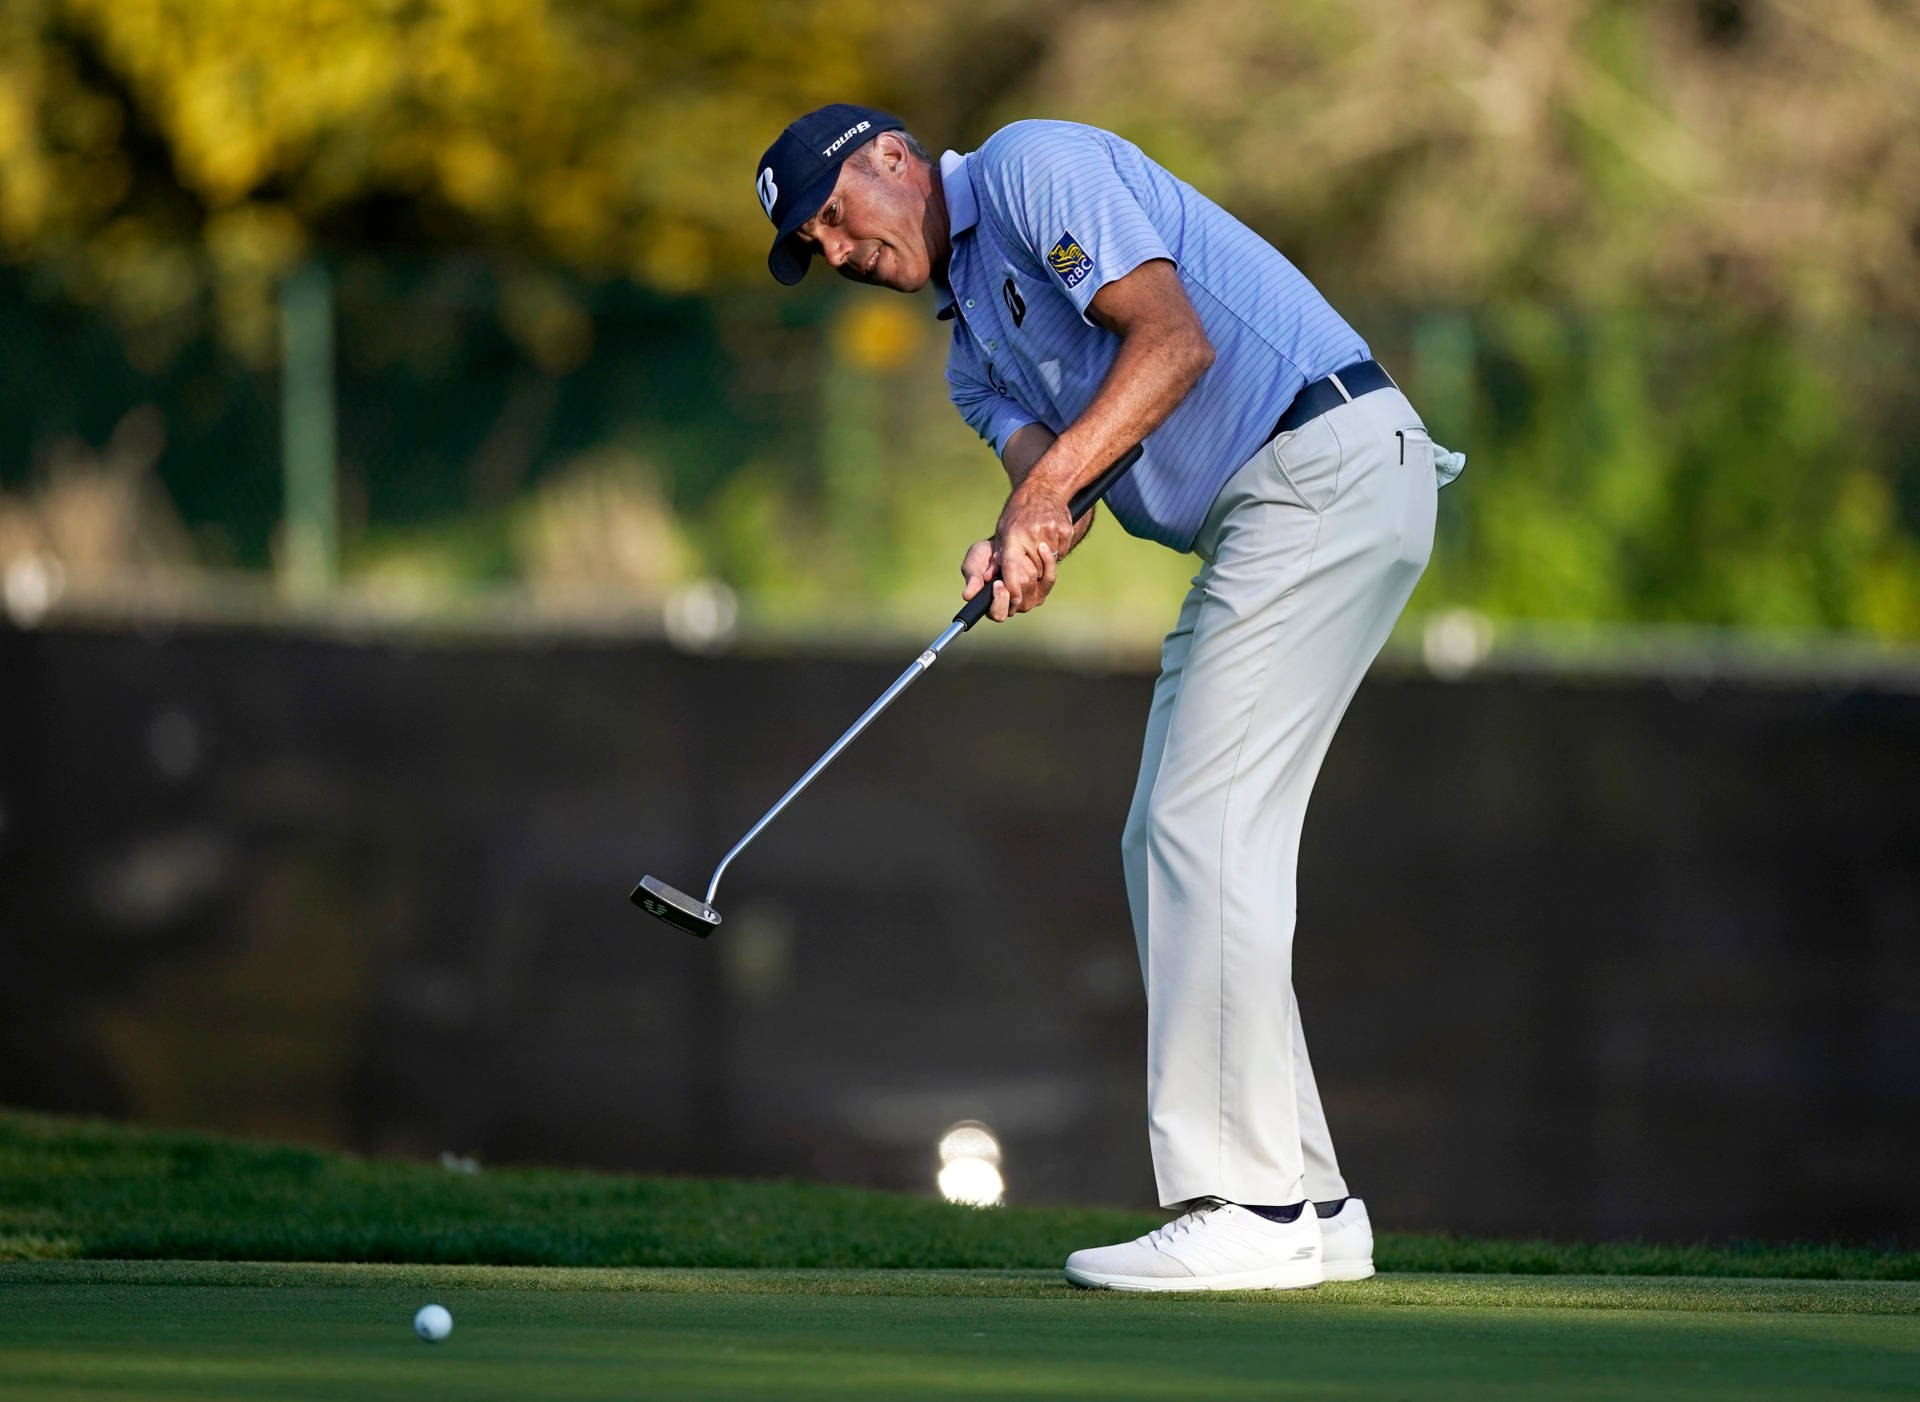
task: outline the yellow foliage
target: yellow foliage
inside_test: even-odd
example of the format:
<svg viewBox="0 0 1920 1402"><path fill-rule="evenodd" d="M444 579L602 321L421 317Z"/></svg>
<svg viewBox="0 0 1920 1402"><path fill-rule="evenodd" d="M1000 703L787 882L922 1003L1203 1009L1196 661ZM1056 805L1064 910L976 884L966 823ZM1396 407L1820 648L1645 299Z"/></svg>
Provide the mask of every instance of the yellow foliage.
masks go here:
<svg viewBox="0 0 1920 1402"><path fill-rule="evenodd" d="M373 200L410 207L430 237L553 258L589 273L626 273L670 291L693 291L764 258L765 227L751 193L751 161L787 120L808 106L872 89L876 12L809 1L666 4L637 0L12 0L0 10L0 234L12 259L104 257L106 230L134 223L153 240L210 252L204 272L217 284L275 278L302 258L315 222L351 229L356 210ZM144 200L132 182L133 129L160 138L165 167L148 169ZM216 287L221 307L257 304L254 290ZM235 315L226 326L248 349L250 316ZM132 320L151 314L152 298L118 308ZM279 211L267 236L252 227L262 209ZM175 182L185 201L154 195L155 183ZM199 227L182 225L181 212L204 210ZM76 264L76 284L103 280Z"/></svg>
<svg viewBox="0 0 1920 1402"><path fill-rule="evenodd" d="M923 343L925 323L923 308L899 300L868 297L847 304L834 325L833 345L837 355L863 369L874 371L893 371L905 368Z"/></svg>
<svg viewBox="0 0 1920 1402"><path fill-rule="evenodd" d="M661 290L673 293L692 293L707 286L713 270L710 240L696 225L680 220L664 219L651 224L643 235L637 258L645 280Z"/></svg>
<svg viewBox="0 0 1920 1402"><path fill-rule="evenodd" d="M224 210L268 205L350 240L360 210L403 208L425 241L502 248L683 293L762 274L767 227L750 192L751 161L789 118L825 100L858 99L900 109L932 147L969 147L1015 116L1065 115L1130 135L1276 240L1332 288L1425 302L1493 297L1517 285L1548 301L1599 305L1639 299L1735 299L1825 318L1871 309L1920 317L1920 19L1912 2L1757 0L1726 6L1596 6L1580 0L1300 0L1165 0L1154 5L1077 5L1069 23L1009 0L933 0L900 9L792 0L10 0L0 7L0 233L7 257L85 263L109 228L134 220L159 241L211 245ZM296 260L306 239L278 238L276 257Z"/></svg>

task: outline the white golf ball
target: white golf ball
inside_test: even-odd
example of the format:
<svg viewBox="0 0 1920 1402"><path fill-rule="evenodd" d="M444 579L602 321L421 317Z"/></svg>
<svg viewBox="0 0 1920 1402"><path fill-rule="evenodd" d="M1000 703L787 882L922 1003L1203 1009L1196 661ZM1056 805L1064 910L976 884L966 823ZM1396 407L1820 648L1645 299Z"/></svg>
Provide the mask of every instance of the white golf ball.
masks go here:
<svg viewBox="0 0 1920 1402"><path fill-rule="evenodd" d="M415 1332L425 1341L436 1342L446 1339L452 1330L453 1322L450 1312L439 1304L427 1304L417 1312L413 1320Z"/></svg>

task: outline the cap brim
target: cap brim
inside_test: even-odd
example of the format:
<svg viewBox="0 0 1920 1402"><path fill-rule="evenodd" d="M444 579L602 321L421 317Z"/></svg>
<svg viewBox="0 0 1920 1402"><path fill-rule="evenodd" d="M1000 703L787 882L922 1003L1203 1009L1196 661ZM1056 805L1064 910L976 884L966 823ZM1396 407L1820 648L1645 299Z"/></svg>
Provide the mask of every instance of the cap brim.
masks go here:
<svg viewBox="0 0 1920 1402"><path fill-rule="evenodd" d="M773 277L781 284L791 286L803 280L810 266L812 255L810 247L791 237L777 239L768 254L768 268Z"/></svg>
<svg viewBox="0 0 1920 1402"><path fill-rule="evenodd" d="M768 256L769 271L775 279L784 285L794 285L801 281L808 271L813 255L810 245L795 237L795 231L818 213L828 200L837 184L843 159L825 172L794 201L785 220L781 224Z"/></svg>

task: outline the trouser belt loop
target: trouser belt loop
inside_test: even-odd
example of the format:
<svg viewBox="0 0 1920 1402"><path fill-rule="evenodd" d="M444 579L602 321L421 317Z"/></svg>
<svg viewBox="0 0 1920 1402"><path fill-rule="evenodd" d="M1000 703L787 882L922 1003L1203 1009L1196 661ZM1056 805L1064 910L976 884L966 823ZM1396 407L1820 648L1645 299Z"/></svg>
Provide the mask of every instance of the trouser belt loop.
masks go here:
<svg viewBox="0 0 1920 1402"><path fill-rule="evenodd" d="M1301 387L1279 418L1268 438L1297 429L1330 410L1380 389L1395 387L1394 383L1381 366L1371 360L1362 360L1342 367L1337 371Z"/></svg>

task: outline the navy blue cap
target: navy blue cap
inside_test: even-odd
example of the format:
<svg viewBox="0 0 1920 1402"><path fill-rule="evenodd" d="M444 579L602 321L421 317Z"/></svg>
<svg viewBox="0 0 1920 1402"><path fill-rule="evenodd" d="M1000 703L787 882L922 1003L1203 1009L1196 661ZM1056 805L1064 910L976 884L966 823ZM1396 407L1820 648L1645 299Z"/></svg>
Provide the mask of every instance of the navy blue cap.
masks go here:
<svg viewBox="0 0 1920 1402"><path fill-rule="evenodd" d="M804 277L812 257L811 246L793 237L796 230L820 211L834 189L841 166L849 156L883 131L905 129L902 121L878 110L850 104L833 104L813 111L791 123L761 158L757 170L756 191L765 211L778 230L767 260L770 272L781 284L794 285Z"/></svg>

